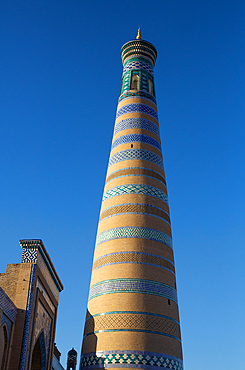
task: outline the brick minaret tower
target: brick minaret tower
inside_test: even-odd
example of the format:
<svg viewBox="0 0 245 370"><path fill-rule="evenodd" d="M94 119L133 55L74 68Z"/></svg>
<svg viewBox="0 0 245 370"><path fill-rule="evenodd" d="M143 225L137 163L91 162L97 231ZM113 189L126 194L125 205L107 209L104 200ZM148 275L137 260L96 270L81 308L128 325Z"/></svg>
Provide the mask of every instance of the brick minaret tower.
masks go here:
<svg viewBox="0 0 245 370"><path fill-rule="evenodd" d="M121 54L123 65L123 74L108 168L99 221L84 334L80 369L119 368L161 369L183 370L181 339L175 273L167 192L162 156L155 92L154 74L153 70L157 54L155 47L149 42L143 41L139 30L136 40L130 41L122 47Z"/></svg>
<svg viewBox="0 0 245 370"><path fill-rule="evenodd" d="M76 370L77 358L77 353L75 349L73 348L68 352L67 361L67 370Z"/></svg>

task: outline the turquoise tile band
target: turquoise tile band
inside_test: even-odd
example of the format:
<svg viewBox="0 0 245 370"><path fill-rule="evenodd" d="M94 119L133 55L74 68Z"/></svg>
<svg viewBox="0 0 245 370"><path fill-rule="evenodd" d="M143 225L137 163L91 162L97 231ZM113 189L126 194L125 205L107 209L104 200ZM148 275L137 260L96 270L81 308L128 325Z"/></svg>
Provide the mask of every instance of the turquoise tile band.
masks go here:
<svg viewBox="0 0 245 370"><path fill-rule="evenodd" d="M146 239L156 241L164 244L168 246L172 249L172 240L170 236L161 231L149 228L143 227L131 226L127 227L120 227L107 230L101 233L97 236L96 243L96 247L100 244L110 240L116 239L129 238L135 238Z"/></svg>
<svg viewBox="0 0 245 370"><path fill-rule="evenodd" d="M105 192L103 196L102 201L103 202L108 199L115 196L130 194L136 194L149 195L157 198L163 201L167 204L168 204L168 198L166 194L161 190L149 185L135 184L128 184L124 185L120 185L116 187L112 188Z"/></svg>
<svg viewBox="0 0 245 370"><path fill-rule="evenodd" d="M82 355L81 359L80 370L83 369L107 368L114 367L123 368L127 367L134 368L149 370L166 369L179 370L183 370L183 361L176 357L164 354L152 352L130 351L103 351L90 353Z"/></svg>

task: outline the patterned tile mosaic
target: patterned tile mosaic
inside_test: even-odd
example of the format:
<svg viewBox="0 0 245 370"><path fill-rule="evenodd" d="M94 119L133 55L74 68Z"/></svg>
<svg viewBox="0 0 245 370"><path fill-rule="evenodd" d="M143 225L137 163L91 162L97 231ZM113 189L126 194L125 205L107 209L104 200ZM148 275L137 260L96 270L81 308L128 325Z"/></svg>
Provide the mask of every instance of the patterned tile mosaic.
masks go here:
<svg viewBox="0 0 245 370"><path fill-rule="evenodd" d="M139 56L135 57L133 57L126 61L123 65L126 66L128 63L136 61L139 61L149 65L153 67L152 63L149 60Z"/></svg>
<svg viewBox="0 0 245 370"><path fill-rule="evenodd" d="M124 66L123 70L123 74L124 76L125 72L135 69L139 69L144 70L154 75L154 72L152 67L151 66L151 65L145 63L139 60L133 60L135 61L131 61Z"/></svg>
<svg viewBox="0 0 245 370"><path fill-rule="evenodd" d="M158 141L151 137L146 135L140 134L126 134L128 135L124 135L116 139L113 143L111 149L113 149L119 145L125 144L128 143L132 143L136 142L145 143L151 145L155 147L161 151L161 145Z"/></svg>
<svg viewBox="0 0 245 370"><path fill-rule="evenodd" d="M31 273L29 287L27 303L26 309L25 322L24 326L22 344L20 360L19 366L19 370L23 370L25 369L25 365L28 346L28 339L30 327L31 319L31 313L34 295L34 289L36 274L36 264L33 264L31 269Z"/></svg>
<svg viewBox="0 0 245 370"><path fill-rule="evenodd" d="M124 65L127 61L131 61L133 57L134 58L138 58L140 57L151 61L154 66L157 55L157 54L156 50L154 46L150 44L140 40L135 40L127 43L122 47L121 52L121 58Z"/></svg>
<svg viewBox="0 0 245 370"><path fill-rule="evenodd" d="M41 370L45 370L47 369L46 365L47 365L46 363L47 359L46 355L45 344L44 334L42 331L39 337L39 340L41 352L41 363L42 365Z"/></svg>
<svg viewBox="0 0 245 370"><path fill-rule="evenodd" d="M107 313L97 316L90 317L86 322L85 327L84 333L84 337L93 334L104 332L139 332L155 334L167 336L171 337L181 342L180 331L180 327L178 323L170 318L157 316L147 315L140 313L136 314L127 312L129 313Z"/></svg>
<svg viewBox="0 0 245 370"><path fill-rule="evenodd" d="M124 150L116 153L110 157L108 167L112 166L112 165L121 161L132 160L140 160L149 161L154 163L158 165L162 168L163 168L163 162L162 158L158 155L150 151L141 149L127 149L129 150Z"/></svg>
<svg viewBox="0 0 245 370"><path fill-rule="evenodd" d="M133 104L129 104L122 106L124 107L119 108L116 115L116 119L125 114L132 113L144 113L149 115L153 117L157 120L158 120L158 115L155 109L154 109L148 105L144 104L136 103L131 103Z"/></svg>
<svg viewBox="0 0 245 370"><path fill-rule="evenodd" d="M37 262L37 258L38 248L36 247L32 248L23 248L22 251L22 256L21 263L35 263Z"/></svg>
<svg viewBox="0 0 245 370"><path fill-rule="evenodd" d="M183 370L183 361L173 356L168 355L159 353L138 351L121 351L104 351L96 352L85 354L81 356L80 366L80 370L84 369L107 368L114 368L118 367L124 368L128 367L133 368L137 368L150 370L165 369L179 370Z"/></svg>
<svg viewBox="0 0 245 370"><path fill-rule="evenodd" d="M149 185L135 184L129 184L125 185L121 185L110 189L104 193L102 200L102 202L112 197L121 195L130 194L138 194L149 195L157 198L163 201L167 204L168 204L168 198L166 194L161 190Z"/></svg>
<svg viewBox="0 0 245 370"><path fill-rule="evenodd" d="M6 316L14 323L16 322L17 310L17 309L13 302L12 301L1 287L0 288L0 307Z"/></svg>
<svg viewBox="0 0 245 370"><path fill-rule="evenodd" d="M138 252L116 252L118 253L113 253L102 256L95 260L93 264L93 270L105 266L114 264L127 263L135 263L149 265L158 267L166 269L174 273L175 269L174 270L174 265L171 261L167 259L153 254Z"/></svg>
<svg viewBox="0 0 245 370"><path fill-rule="evenodd" d="M130 226L128 227L120 227L104 231L97 236L96 242L96 246L104 242L115 239L128 238L135 238L146 239L156 241L165 244L171 248L172 248L172 240L170 236L158 230L148 228L144 227L138 227Z"/></svg>
<svg viewBox="0 0 245 370"><path fill-rule="evenodd" d="M159 136L160 135L159 128L156 124L146 119L140 118L127 118L117 123L114 129L114 135L121 131L131 129L142 129L150 131L154 133Z"/></svg>
<svg viewBox="0 0 245 370"><path fill-rule="evenodd" d="M166 284L154 281L143 279L130 279L124 278L126 279L114 279L102 281L98 283L91 286L89 294L89 300L101 295L117 293L134 293L147 294L159 296L172 300L177 304L177 294L176 290L172 287Z"/></svg>
<svg viewBox="0 0 245 370"><path fill-rule="evenodd" d="M157 172L146 168L140 167L127 167L129 168L124 168L113 172L107 177L106 182L106 183L116 178L124 176L128 176L132 175L139 176L144 176L154 178L160 181L166 186L166 182L164 177L160 174Z"/></svg>
<svg viewBox="0 0 245 370"><path fill-rule="evenodd" d="M19 241L20 245L24 251L22 257L22 262L24 262L37 263L39 266L41 270L43 265L45 267L43 268L48 270L50 276L52 276L53 281L56 285L59 292L63 290L63 286L56 271L43 243L41 239L24 239Z"/></svg>
<svg viewBox="0 0 245 370"><path fill-rule="evenodd" d="M7 327L8 337L8 341L10 337L11 327L12 327L12 323L3 313L1 322L0 327L5 323ZM1 303L1 299L0 301Z"/></svg>

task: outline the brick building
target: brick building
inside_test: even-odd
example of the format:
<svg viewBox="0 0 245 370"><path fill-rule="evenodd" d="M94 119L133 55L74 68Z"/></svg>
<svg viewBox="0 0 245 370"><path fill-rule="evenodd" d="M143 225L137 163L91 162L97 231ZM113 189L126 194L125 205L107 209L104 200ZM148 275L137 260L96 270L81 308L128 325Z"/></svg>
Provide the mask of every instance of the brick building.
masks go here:
<svg viewBox="0 0 245 370"><path fill-rule="evenodd" d="M15 264L8 264L6 272L0 274L0 370L49 370L52 368L57 311L59 299L59 293L63 290L63 286L43 243L42 240L20 240L20 244L22 248L22 256L21 263Z"/></svg>

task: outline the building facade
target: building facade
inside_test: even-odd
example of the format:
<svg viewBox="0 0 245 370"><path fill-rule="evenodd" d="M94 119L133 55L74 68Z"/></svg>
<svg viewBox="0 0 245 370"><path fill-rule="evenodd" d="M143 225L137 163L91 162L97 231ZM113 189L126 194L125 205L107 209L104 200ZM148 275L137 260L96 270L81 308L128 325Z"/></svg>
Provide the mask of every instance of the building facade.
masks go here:
<svg viewBox="0 0 245 370"><path fill-rule="evenodd" d="M157 53L155 47L147 41L143 41L139 30L136 40L127 42L121 49L123 73L110 156L102 202L95 249L81 356L80 370L102 368L183 369L181 338L174 261L168 200L161 145L155 92L154 69Z"/></svg>
<svg viewBox="0 0 245 370"><path fill-rule="evenodd" d="M0 370L52 370L54 343L56 322L59 297L59 293L63 290L63 286L43 243L42 240L20 240L20 244L22 248L22 256L21 263L17 264L7 264L6 273L0 273Z"/></svg>

